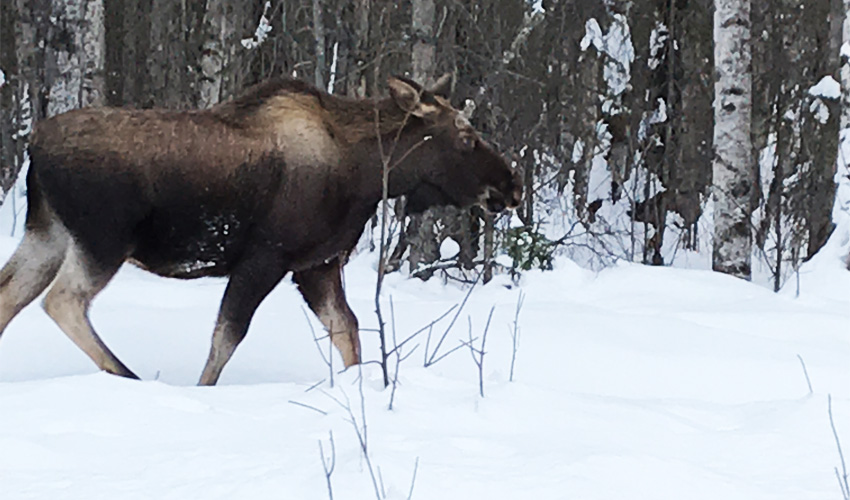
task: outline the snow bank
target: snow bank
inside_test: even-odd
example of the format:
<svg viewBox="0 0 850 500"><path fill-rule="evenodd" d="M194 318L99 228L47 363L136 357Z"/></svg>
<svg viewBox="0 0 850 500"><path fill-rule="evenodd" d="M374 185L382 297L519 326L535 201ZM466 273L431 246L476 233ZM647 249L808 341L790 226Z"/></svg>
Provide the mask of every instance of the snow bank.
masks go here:
<svg viewBox="0 0 850 500"><path fill-rule="evenodd" d="M560 260L554 272L527 272L518 289L504 276L475 291L441 349L453 348L470 335L481 337L489 309L495 305L484 362L485 399L478 396L478 372L464 348L430 368L422 368L425 338L402 366L393 411L386 411L391 392L382 389L376 365L364 365L362 384L371 464L379 471L388 499L407 498L417 460L413 499L562 499L819 499L839 496L833 471L839 460L826 416L826 396L832 394L836 426L847 444L850 440L850 309L835 306L845 298L840 289L824 287L827 272L804 273L801 299L775 294L755 285L711 272L623 265L595 274ZM10 326L0 342L0 491L3 499L329 498L317 443L329 454L332 430L337 464L331 479L335 499L376 498L348 412L335 401L349 402L358 425L362 425L357 369L336 376L333 389L311 336L298 294L290 283L281 284L259 309L249 334L215 388L193 388L205 360L217 303L224 286L223 280L169 281L127 267L96 301L92 318L108 345L146 381L130 381L98 373L84 355L65 338L36 305L25 310ZM387 302L392 295L398 338L402 339L463 299L466 290L389 275L385 284ZM373 310L374 256L358 256L346 270L346 289L363 328L364 358L375 359L378 351ZM520 315L515 381L510 384L511 334L520 289L526 296ZM5 262L16 240L0 238L0 256ZM797 354L804 358L814 391L810 394ZM449 319L437 323L434 334L442 334Z"/></svg>

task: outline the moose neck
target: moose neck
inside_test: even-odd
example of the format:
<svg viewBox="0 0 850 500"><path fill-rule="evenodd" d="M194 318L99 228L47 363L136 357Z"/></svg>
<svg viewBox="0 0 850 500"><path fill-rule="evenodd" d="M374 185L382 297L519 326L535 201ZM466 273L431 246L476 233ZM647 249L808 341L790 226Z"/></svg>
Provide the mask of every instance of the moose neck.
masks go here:
<svg viewBox="0 0 850 500"><path fill-rule="evenodd" d="M422 155L420 149L424 144L423 124L414 122L405 123L403 130L399 127L389 128L379 137L376 133L352 146L356 163L362 175L364 191L369 193L369 197L380 200L383 196L383 180L384 170L388 169L388 198L396 198L414 189L418 181L416 163Z"/></svg>

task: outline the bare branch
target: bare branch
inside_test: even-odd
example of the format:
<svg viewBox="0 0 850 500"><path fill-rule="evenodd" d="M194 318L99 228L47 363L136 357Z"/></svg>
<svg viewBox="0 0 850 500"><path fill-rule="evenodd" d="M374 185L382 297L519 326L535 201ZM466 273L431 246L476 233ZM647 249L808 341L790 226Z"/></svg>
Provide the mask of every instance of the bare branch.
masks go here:
<svg viewBox="0 0 850 500"><path fill-rule="evenodd" d="M428 324L424 326L412 334L400 343L392 350L388 352L388 356L394 354L396 349L400 349L402 347L408 342L426 330L432 327L437 323L443 319L455 309L459 305L455 304L436 319L432 321Z"/></svg>
<svg viewBox="0 0 850 500"><path fill-rule="evenodd" d="M828 397L828 411L831 428L836 442L841 464L841 473L836 466L835 470L842 493L844 499L846 500L850 499L850 484L848 484L848 475L841 445L835 426L832 412L831 399L831 393Z"/></svg>
<svg viewBox="0 0 850 500"><path fill-rule="evenodd" d="M417 457L415 462L413 474L411 481L411 483L409 493L407 497L407 500L411 500L412 498L414 488L418 469L419 457Z"/></svg>
<svg viewBox="0 0 850 500"><path fill-rule="evenodd" d="M511 333L512 341L512 352L509 376L509 380L511 383L514 379L514 371L519 339L520 331L518 323L518 319L524 302L525 296L521 289L517 300L517 305L513 325L513 329Z"/></svg>
<svg viewBox="0 0 850 500"><path fill-rule="evenodd" d="M798 354L797 356L802 366L809 390L809 394L812 394L813 392L812 386L807 371L806 366L802 357Z"/></svg>
<svg viewBox="0 0 850 500"><path fill-rule="evenodd" d="M472 333L472 323L471 316L468 317L469 323L469 340L467 344L470 350L470 353L478 369L479 381L479 395L484 398L483 372L483 364L485 352L486 338L495 308L495 304L491 308L484 331L482 335L482 340L480 348L475 349Z"/></svg>
<svg viewBox="0 0 850 500"><path fill-rule="evenodd" d="M327 412L313 406L293 400L292 400L287 401L291 404L312 410L322 414L323 415L327 415Z"/></svg>
<svg viewBox="0 0 850 500"><path fill-rule="evenodd" d="M439 358L435 358L442 344L451 330L468 299L480 280L483 273L479 273L476 278L475 282L471 286L460 305L450 323L439 340L434 350L428 358L427 350L426 353L427 360L424 366L427 368L446 356L440 356Z"/></svg>
<svg viewBox="0 0 850 500"><path fill-rule="evenodd" d="M333 500L333 493L331 479L335 466L335 446L332 431L329 431L329 438L331 450L330 458L326 459L324 453L322 442L321 440L318 441L320 456L326 479L327 489L328 487L329 500Z"/></svg>

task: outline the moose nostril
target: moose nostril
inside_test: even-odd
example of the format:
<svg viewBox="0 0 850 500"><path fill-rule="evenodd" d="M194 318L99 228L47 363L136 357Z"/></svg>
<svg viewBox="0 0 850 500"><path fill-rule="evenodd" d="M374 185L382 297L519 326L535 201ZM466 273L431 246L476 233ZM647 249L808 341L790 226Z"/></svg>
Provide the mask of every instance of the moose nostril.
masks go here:
<svg viewBox="0 0 850 500"><path fill-rule="evenodd" d="M487 210L493 213L498 213L503 211L506 207L504 203L498 200L490 199L487 203Z"/></svg>
<svg viewBox="0 0 850 500"><path fill-rule="evenodd" d="M512 209L518 207L521 203L522 199L521 192L519 191L514 191L512 194L508 203L508 208Z"/></svg>

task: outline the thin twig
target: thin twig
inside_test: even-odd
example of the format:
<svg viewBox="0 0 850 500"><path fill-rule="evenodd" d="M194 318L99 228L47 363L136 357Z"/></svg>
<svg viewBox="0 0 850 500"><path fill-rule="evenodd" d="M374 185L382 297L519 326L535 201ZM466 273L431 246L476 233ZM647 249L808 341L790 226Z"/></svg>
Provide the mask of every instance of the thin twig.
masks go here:
<svg viewBox="0 0 850 500"><path fill-rule="evenodd" d="M455 309L459 304L455 304L436 319L432 321L428 324L424 326L409 336L395 347L394 349L388 352L388 356L394 354L396 349L399 349L427 329L431 328L437 323L443 319Z"/></svg>
<svg viewBox="0 0 850 500"><path fill-rule="evenodd" d="M838 467L835 468L835 472L839 482L843 497L846 500L850 499L850 484L848 484L848 475L841 445L835 426L833 418L831 402L831 393L828 397L828 411L831 428L836 442L841 464L841 472L839 472Z"/></svg>
<svg viewBox="0 0 850 500"><path fill-rule="evenodd" d="M389 385L385 328L380 301L383 280L386 273L387 255L389 246L387 241L389 209L389 173L391 169L390 163L402 133L410 118L411 110L406 113L400 126L396 132L394 140L390 147L389 153L385 153L380 124L380 112L375 106L375 129L378 147L382 165L382 188L381 211L382 217L381 226L378 269L374 299L379 331L381 355L381 364L384 387ZM403 154L399 162L403 160L412 150L420 145L416 144L408 151Z"/></svg>
<svg viewBox="0 0 850 500"><path fill-rule="evenodd" d="M329 500L333 500L333 495L331 479L335 466L335 446L332 431L329 431L329 437L331 452L329 459L326 460L321 439L318 442L319 448L323 469L325 474L329 497Z"/></svg>
<svg viewBox="0 0 850 500"><path fill-rule="evenodd" d="M327 415L327 412L313 406L293 400L291 400L287 401L291 404L306 408L317 412L322 414L323 415Z"/></svg>
<svg viewBox="0 0 850 500"><path fill-rule="evenodd" d="M334 387L333 367L332 360L333 358L331 333L329 330L327 337L330 341L330 345L327 357L321 347L320 342L324 337L317 337L316 333L306 309L302 306L301 308L306 320L317 348L319 351L324 363L328 366L330 375L330 387Z"/></svg>
<svg viewBox="0 0 850 500"><path fill-rule="evenodd" d="M378 479L379 484L381 493L381 497L382 499L386 499L386 492L382 476L380 465L376 466Z"/></svg>
<svg viewBox="0 0 850 500"><path fill-rule="evenodd" d="M307 388L304 392L309 392L318 387L325 382L326 379L321 379Z"/></svg>
<svg viewBox="0 0 850 500"><path fill-rule="evenodd" d="M394 309L394 303L391 294L390 299L390 311L391 317L392 335L394 347L391 352L396 354L396 364L394 374L392 381L392 388L388 408L391 412L393 408L394 398L398 383L399 368L401 361L401 357L399 347L397 343Z"/></svg>
<svg viewBox="0 0 850 500"><path fill-rule="evenodd" d="M414 488L418 469L419 457L417 456L415 463L413 474L410 487L409 493L407 497L407 500L411 500L412 498Z"/></svg>
<svg viewBox="0 0 850 500"><path fill-rule="evenodd" d="M469 347L469 341L459 340L459 345L451 349L434 360L429 366L437 363L451 354L464 347ZM477 340L476 336L473 340Z"/></svg>
<svg viewBox="0 0 850 500"><path fill-rule="evenodd" d="M520 331L518 324L518 320L524 301L525 296L521 289L518 295L518 298L513 325L513 329L511 333L512 341L512 353L510 366L509 379L511 383L514 379L514 371L519 339Z"/></svg>
<svg viewBox="0 0 850 500"><path fill-rule="evenodd" d="M471 316L468 317L469 325L469 340L468 344L472 358L478 368L479 382L479 395L484 398L483 370L483 363L485 352L486 339L493 313L495 309L495 305L491 307L482 337L481 348L476 349L474 345L474 340L472 336L472 323Z"/></svg>
<svg viewBox="0 0 850 500"><path fill-rule="evenodd" d="M347 420L353 427L360 446L361 454L367 465L377 499L382 500L377 478L368 450L368 442L367 425L365 409L365 397L363 391L362 365L357 365L359 370L358 377L358 388L360 397L362 429L352 409L350 400L344 390L340 392L345 399L345 403L329 392L323 390L323 393L342 408L348 415Z"/></svg>
<svg viewBox="0 0 850 500"><path fill-rule="evenodd" d="M809 390L809 394L812 394L813 392L812 386L807 371L806 366L802 357L798 354L797 355L797 356L802 366Z"/></svg>
<svg viewBox="0 0 850 500"><path fill-rule="evenodd" d="M463 309L473 291L477 285L483 273L479 273L475 281L470 288L461 303L450 323L437 343L434 350L430 355L425 364L425 367L429 367L445 357L444 355L434 360L442 344L445 340ZM428 356L427 351L425 356Z"/></svg>

